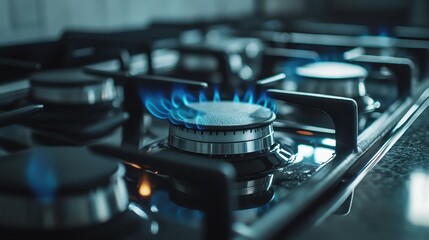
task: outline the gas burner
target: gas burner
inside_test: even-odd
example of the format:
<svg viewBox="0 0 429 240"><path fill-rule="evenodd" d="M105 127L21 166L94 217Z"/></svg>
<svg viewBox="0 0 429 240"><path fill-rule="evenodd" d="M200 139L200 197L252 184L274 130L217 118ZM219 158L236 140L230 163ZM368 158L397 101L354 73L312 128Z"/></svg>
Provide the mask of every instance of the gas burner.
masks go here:
<svg viewBox="0 0 429 240"><path fill-rule="evenodd" d="M31 87L30 95L36 102L47 103L62 105L91 105L113 101L117 96L113 79L94 76L86 74L80 69L59 69L61 70L42 71L34 74L30 77Z"/></svg>
<svg viewBox="0 0 429 240"><path fill-rule="evenodd" d="M37 72L30 76L30 90L29 101L44 104L46 110L32 116L26 123L29 126L43 131L42 138L37 137L37 139L47 138L45 132L54 132L66 136L68 142L79 142L97 139L110 133L125 121L129 116L115 105L119 105L119 98L116 92L116 87L112 78L99 77L84 73L82 69L76 68L68 68L66 69L61 69Z"/></svg>
<svg viewBox="0 0 429 240"><path fill-rule="evenodd" d="M357 102L360 112L371 112L379 107L379 103L367 95L366 89L364 81L368 74L366 69L358 65L339 62L319 62L315 63L311 63L297 68L295 73L302 78L302 82L298 84L298 91L308 92L353 98Z"/></svg>
<svg viewBox="0 0 429 240"><path fill-rule="evenodd" d="M238 208L244 208L260 204L264 204L272 198L271 186L274 172L292 162L294 158L292 147L276 143L274 136L273 123L276 116L274 112L267 108L259 105L249 103L225 101L216 102L202 102L185 105L171 111L169 119L170 123L168 143L163 141L146 147L143 151L156 151L169 148L194 154L210 155L214 161L228 161L235 167L237 178L234 189L234 193L238 198L239 204ZM172 199L181 205L197 207L202 197L198 195L200 191L196 190L193 184L183 180L174 178L172 182Z"/></svg>
<svg viewBox="0 0 429 240"><path fill-rule="evenodd" d="M212 155L228 155L245 154L267 150L274 144L273 129L273 122L275 118L275 113L269 109L259 105L247 103L223 101L221 102L210 102L192 103L172 111L169 118L171 122L169 132L169 143L172 147L189 152Z"/></svg>
<svg viewBox="0 0 429 240"><path fill-rule="evenodd" d="M338 62L318 62L305 65L297 68L296 73L300 76L305 78L306 84L302 84L302 89L309 92L315 92L323 94L335 95L354 98L352 97L362 96L366 94L365 87L363 81L367 75L367 70L358 65Z"/></svg>
<svg viewBox="0 0 429 240"><path fill-rule="evenodd" d="M29 150L18 152L2 157L0 163L0 227L6 227L10 229L52 231L92 227L109 221L117 217L126 211L128 206L128 197L126 188L123 178L125 172L124 168L119 162L94 155L84 148L68 147L36 147Z"/></svg>

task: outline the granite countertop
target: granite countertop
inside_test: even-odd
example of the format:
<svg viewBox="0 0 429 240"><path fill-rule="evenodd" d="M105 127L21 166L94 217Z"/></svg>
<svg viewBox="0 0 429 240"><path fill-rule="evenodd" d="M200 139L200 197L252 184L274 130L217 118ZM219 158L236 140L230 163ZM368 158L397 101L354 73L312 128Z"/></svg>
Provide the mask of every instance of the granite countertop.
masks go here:
<svg viewBox="0 0 429 240"><path fill-rule="evenodd" d="M320 224L300 235L299 240L328 239L363 239L368 240L372 239L407 240L429 239L429 111L428 107L418 118L384 157L368 174L356 188L350 213L344 216L332 215Z"/></svg>

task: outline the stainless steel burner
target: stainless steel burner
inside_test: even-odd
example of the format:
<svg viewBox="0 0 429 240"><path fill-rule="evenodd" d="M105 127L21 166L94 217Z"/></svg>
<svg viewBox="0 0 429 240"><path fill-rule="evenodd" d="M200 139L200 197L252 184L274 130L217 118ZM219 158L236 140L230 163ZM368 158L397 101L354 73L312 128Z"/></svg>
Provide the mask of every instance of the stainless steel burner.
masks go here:
<svg viewBox="0 0 429 240"><path fill-rule="evenodd" d="M365 96L366 94L366 89L364 83L367 73L366 69L358 65L338 62L317 62L298 67L296 70L296 74L304 78L303 83L298 85L298 90L300 91L324 94L347 97L353 98Z"/></svg>
<svg viewBox="0 0 429 240"><path fill-rule="evenodd" d="M367 70L359 65L339 62L316 62L299 67L295 70L297 75L303 78L297 87L297 91L323 94L346 97L354 99L358 105L360 113L369 113L374 111L380 107L380 103L369 96L366 91L365 80L367 76Z"/></svg>
<svg viewBox="0 0 429 240"><path fill-rule="evenodd" d="M240 182L236 182L234 188L234 193L239 196L250 195L266 191L268 191L272 183L273 178L273 174L268 174L268 175L260 178L247 181ZM173 185L176 190L181 192L184 194L191 194L191 192L196 190L191 187L185 182L175 179L173 179Z"/></svg>
<svg viewBox="0 0 429 240"><path fill-rule="evenodd" d="M211 155L214 161L228 161L235 167L238 176L233 189L235 194L242 203L239 208L257 202L261 203L270 198L270 189L273 179L273 172L291 162L294 156L291 150L275 142L274 137L273 122L276 116L274 112L267 108L256 104L226 101L210 102L193 103L186 106L182 106L172 111L169 118L170 122L168 145L176 149L198 154ZM173 179L174 199L184 205L187 201L197 203L202 197L197 194L199 192L193 184L179 179Z"/></svg>
<svg viewBox="0 0 429 240"><path fill-rule="evenodd" d="M1 158L0 169L0 226L16 229L51 230L61 230L87 227L107 222L125 211L128 205L128 194L123 177L125 173L124 167L118 162L90 154L87 149L74 147L40 147L15 153Z"/></svg>
<svg viewBox="0 0 429 240"><path fill-rule="evenodd" d="M273 129L273 122L275 118L275 113L265 107L255 104L224 101L220 102L212 102L194 103L182 107L172 111L170 119L171 122L169 132L169 144L174 147L189 152L213 155L225 155L244 154L267 150L274 144Z"/></svg>
<svg viewBox="0 0 429 240"><path fill-rule="evenodd" d="M255 178L255 179L244 181L237 181L234 185L233 190L234 196L239 198L239 206L235 206L239 209L244 209L248 206L254 207L256 206L265 204L267 200L270 200L272 196L272 192L270 190L272 184L273 178L273 174L267 174L267 175ZM188 182L176 179L172 179L172 184L174 191L172 194L173 199L185 205L189 205L191 207L199 204L200 200L201 202L203 197L196 194L200 191Z"/></svg>
<svg viewBox="0 0 429 240"><path fill-rule="evenodd" d="M33 74L30 78L31 86L30 96L35 100L42 103L49 103L71 105L90 105L112 101L117 97L117 95L113 79L94 76L86 74L80 69L59 69L61 70L44 71Z"/></svg>

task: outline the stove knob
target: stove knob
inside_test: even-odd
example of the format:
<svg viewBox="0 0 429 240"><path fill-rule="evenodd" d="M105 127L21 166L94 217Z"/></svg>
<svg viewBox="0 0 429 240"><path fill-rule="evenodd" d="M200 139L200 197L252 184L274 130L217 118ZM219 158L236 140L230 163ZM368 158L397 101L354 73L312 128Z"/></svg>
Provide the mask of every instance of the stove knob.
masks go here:
<svg viewBox="0 0 429 240"><path fill-rule="evenodd" d="M127 210L128 206L128 195L123 177L125 172L124 167L117 161L92 154L85 148L77 147L36 147L31 149L14 153L0 158L0 227L4 227L25 230L67 230L97 225L109 221Z"/></svg>

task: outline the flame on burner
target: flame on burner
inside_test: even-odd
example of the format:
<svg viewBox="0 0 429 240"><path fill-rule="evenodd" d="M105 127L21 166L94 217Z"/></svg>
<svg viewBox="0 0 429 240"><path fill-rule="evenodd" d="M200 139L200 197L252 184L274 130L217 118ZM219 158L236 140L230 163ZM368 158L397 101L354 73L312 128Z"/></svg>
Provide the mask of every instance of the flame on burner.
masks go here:
<svg viewBox="0 0 429 240"><path fill-rule="evenodd" d="M160 119L167 119L174 124L184 124L188 128L193 128L194 126L188 125L186 119L195 118L196 126L200 131L202 128L202 124L205 120L205 114L190 108L185 108L181 106L187 106L192 103L199 102L204 102L211 101L215 102L224 101L243 102L248 103L257 104L268 108L277 113L277 106L275 101L271 99L262 91L257 98L253 88L248 88L240 98L240 93L236 92L231 99L222 99L219 89L215 87L210 99L205 91L201 91L196 94L195 95L183 89L178 88L173 90L170 97L166 97L164 93L160 92L150 92L140 89L140 95L145 106L152 115Z"/></svg>
<svg viewBox="0 0 429 240"><path fill-rule="evenodd" d="M147 175L143 175L140 182L138 189L138 192L141 197L146 198L150 197L152 193L152 191L151 184Z"/></svg>
<svg viewBox="0 0 429 240"><path fill-rule="evenodd" d="M54 196L58 185L57 179L54 167L54 159L46 153L40 152L36 156L32 156L27 167L27 178L28 184L41 202L45 203L53 201Z"/></svg>
<svg viewBox="0 0 429 240"><path fill-rule="evenodd" d="M383 25L379 27L378 31L377 36L382 37L388 37L390 36L388 27Z"/></svg>

